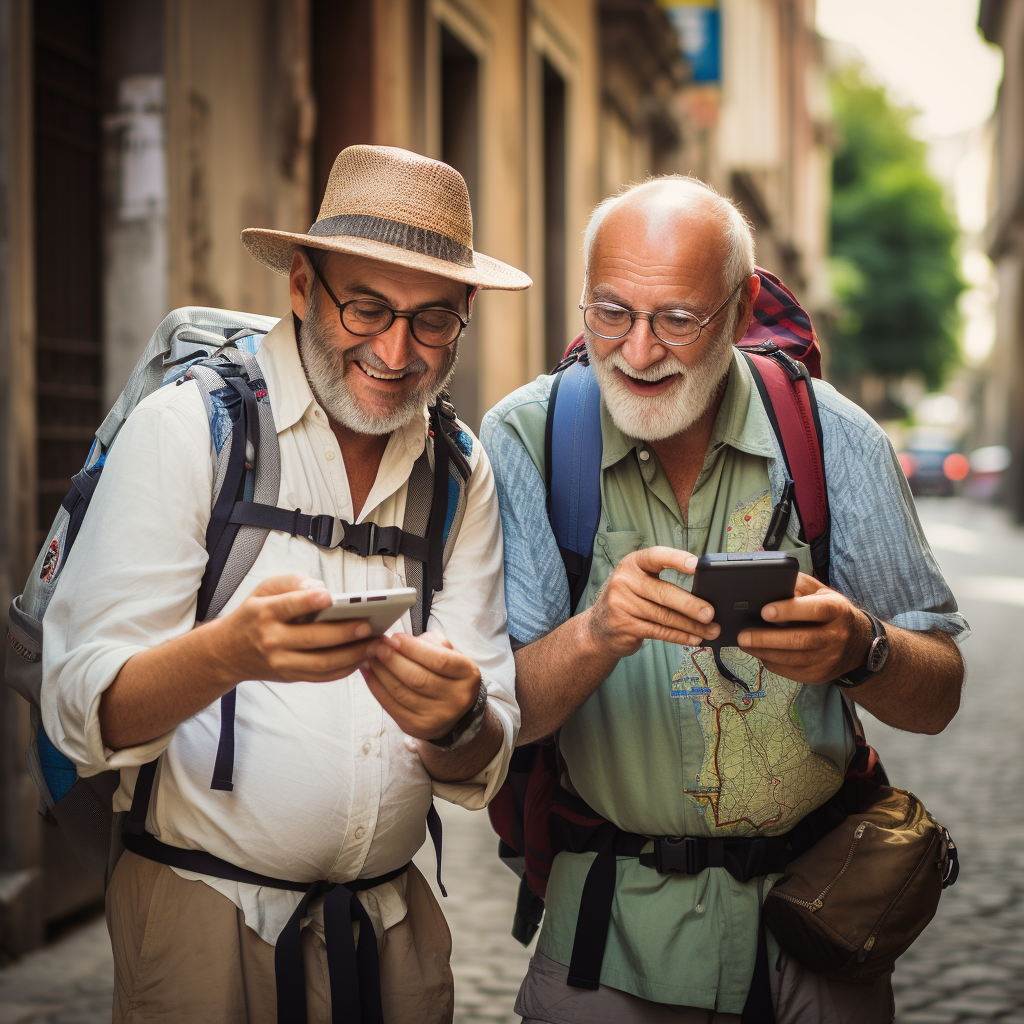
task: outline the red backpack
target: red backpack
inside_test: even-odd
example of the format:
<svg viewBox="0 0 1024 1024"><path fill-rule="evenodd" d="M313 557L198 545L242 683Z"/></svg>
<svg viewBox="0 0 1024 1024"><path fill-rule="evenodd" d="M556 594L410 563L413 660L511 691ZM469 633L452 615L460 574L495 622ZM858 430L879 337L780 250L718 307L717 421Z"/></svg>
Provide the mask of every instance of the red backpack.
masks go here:
<svg viewBox="0 0 1024 1024"><path fill-rule="evenodd" d="M746 357L786 462L787 482L765 539L780 544L793 503L800 514L801 538L810 546L815 577L829 584L830 521L820 423L811 378L820 376L820 348L809 316L779 278L758 267L761 284L749 328L737 346ZM558 746L550 739L515 749L505 783L488 807L490 821L500 838L499 855L522 879L511 933L526 946L539 928L548 877L554 855L564 849L582 849L610 823L559 786ZM549 517L566 569L573 613L587 583L600 513L600 467L601 461L600 396L581 332L570 345L556 369L548 403L545 439L545 471Z"/></svg>

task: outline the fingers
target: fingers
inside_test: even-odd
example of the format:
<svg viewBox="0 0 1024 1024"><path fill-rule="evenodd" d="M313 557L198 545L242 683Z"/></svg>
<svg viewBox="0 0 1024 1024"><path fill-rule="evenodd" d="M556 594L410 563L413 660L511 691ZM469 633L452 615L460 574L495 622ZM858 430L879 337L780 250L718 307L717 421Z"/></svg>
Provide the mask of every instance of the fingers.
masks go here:
<svg viewBox="0 0 1024 1024"><path fill-rule="evenodd" d="M367 619L348 620L348 621L313 623L298 625L285 623L280 626L281 633L279 640L280 646L296 650L313 650L333 648L349 644L356 641L370 639L372 630Z"/></svg>
<svg viewBox="0 0 1024 1024"><path fill-rule="evenodd" d="M340 679L356 670L359 665L366 662L371 639L338 647L314 650L295 650L284 648L271 651L266 655L266 665L272 674L271 678L286 682L326 682Z"/></svg>
<svg viewBox="0 0 1024 1024"><path fill-rule="evenodd" d="M324 588L302 589L298 587L286 592L277 592L266 596L253 594L260 597L263 608L276 620L286 622L315 613L332 605L331 593Z"/></svg>
<svg viewBox="0 0 1024 1024"><path fill-rule="evenodd" d="M419 635L418 639L431 644L449 649L454 649L447 637L440 633L432 631L427 631ZM391 635L396 638L406 635L400 633Z"/></svg>
<svg viewBox="0 0 1024 1024"><path fill-rule="evenodd" d="M811 622L826 623L838 618L846 612L849 602L839 594L827 588L820 588L814 593L768 604L762 610L762 617L768 622L786 623L797 622Z"/></svg>
<svg viewBox="0 0 1024 1024"><path fill-rule="evenodd" d="M655 546L637 551L628 556L643 572L656 576L666 568L670 568L689 575L694 573L697 563L697 557L688 552L665 546Z"/></svg>
<svg viewBox="0 0 1024 1024"><path fill-rule="evenodd" d="M447 639L439 634L425 633L416 638L406 634L398 634L378 638L370 650L370 656L392 666L394 671L402 670L401 675L411 685L418 685L413 681L425 678L431 673L452 679L462 677L472 670L472 661L454 649Z"/></svg>
<svg viewBox="0 0 1024 1024"><path fill-rule="evenodd" d="M633 616L644 624L643 633L644 638L656 639L687 646L700 646L707 640L715 639L720 631L720 625L697 621L662 604L645 599L639 595L635 595L636 605L633 611Z"/></svg>
<svg viewBox="0 0 1024 1024"><path fill-rule="evenodd" d="M287 574L269 578L260 582L254 589L250 596L268 596L306 589L325 589L322 582L313 580L296 574Z"/></svg>
<svg viewBox="0 0 1024 1024"><path fill-rule="evenodd" d="M714 616L714 609L709 603L673 583L656 578L643 584L640 590L642 596L658 604L674 610L698 624L698 628L703 624L710 623Z"/></svg>
<svg viewBox="0 0 1024 1024"><path fill-rule="evenodd" d="M827 639L822 633L820 627L802 628L743 630L738 637L738 644L743 650L756 656L758 651L776 655L783 651L816 651L827 645Z"/></svg>

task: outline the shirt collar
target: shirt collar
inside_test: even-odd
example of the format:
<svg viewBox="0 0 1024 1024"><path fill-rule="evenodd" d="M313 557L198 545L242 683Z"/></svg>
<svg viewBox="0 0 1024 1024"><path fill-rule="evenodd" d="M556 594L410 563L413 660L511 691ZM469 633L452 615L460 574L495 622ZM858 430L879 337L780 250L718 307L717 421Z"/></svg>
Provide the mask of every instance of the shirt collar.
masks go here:
<svg viewBox="0 0 1024 1024"><path fill-rule="evenodd" d="M771 459L777 456L771 425L745 359L738 349L734 348L725 394L714 425L708 450L710 454L725 445L750 454ZM613 465L634 449L646 443L621 432L613 421L603 400L601 406L601 422L603 446L602 469Z"/></svg>
<svg viewBox="0 0 1024 1024"><path fill-rule="evenodd" d="M294 316L289 313L284 316L262 341L258 350L257 359L266 379L276 428L279 434L295 425L316 402L310 389L298 351L294 329Z"/></svg>

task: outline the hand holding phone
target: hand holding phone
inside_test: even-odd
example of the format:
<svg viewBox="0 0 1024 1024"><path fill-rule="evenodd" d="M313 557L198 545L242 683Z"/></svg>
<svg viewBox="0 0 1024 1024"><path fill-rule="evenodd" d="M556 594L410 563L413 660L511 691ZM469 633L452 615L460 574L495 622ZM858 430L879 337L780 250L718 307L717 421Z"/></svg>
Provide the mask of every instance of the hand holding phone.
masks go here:
<svg viewBox="0 0 1024 1024"><path fill-rule="evenodd" d="M760 613L766 604L794 597L800 562L795 557L782 552L769 551L763 552L721 553L705 555L698 560L691 594L708 602L715 610L714 621L721 625L721 634L705 645L714 648L738 646L738 634L745 629L777 628L776 624L765 621Z"/></svg>

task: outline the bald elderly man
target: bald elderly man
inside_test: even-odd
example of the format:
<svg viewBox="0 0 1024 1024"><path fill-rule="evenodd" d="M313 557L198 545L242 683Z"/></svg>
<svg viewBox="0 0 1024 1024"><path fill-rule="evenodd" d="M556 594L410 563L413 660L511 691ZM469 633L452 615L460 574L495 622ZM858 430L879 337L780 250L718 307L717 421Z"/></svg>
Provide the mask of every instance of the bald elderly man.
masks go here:
<svg viewBox="0 0 1024 1024"><path fill-rule="evenodd" d="M891 446L879 426L825 383L815 381L830 494L832 590L813 579L810 552L793 521L781 546L801 562L795 598L768 606L763 615L783 628L747 631L717 659L702 645L720 634L711 606L688 593L698 556L710 552L760 549L764 539L747 525L779 502L786 475L780 451L750 370L733 346L745 333L759 288L751 228L731 203L697 180L672 175L631 188L596 208L585 237L586 273L582 299L587 349L601 393L601 514L589 577L576 609L571 609L566 574L545 510L544 429L552 377L544 375L499 403L484 420L481 436L494 468L505 539L506 595L522 719L521 744L556 735L562 786L623 831L651 836L742 837L783 834L838 790L855 749L839 686L876 717L902 730L937 734L958 710L964 669L956 643L968 629L927 547ZM515 1008L527 1022L658 1022L759 1020L797 1021L878 1022L893 1019L891 979L859 987L814 976L778 949L769 933L759 952L759 907L772 874L739 882L720 866L694 874L662 874L633 855L617 857L611 915L596 989L569 983L583 891L595 854L561 852L550 870L543 929ZM717 714L739 683L744 688L743 715ZM655 316L664 309L689 314L693 330L682 338L676 319ZM888 645L888 657L881 668L868 654Z"/></svg>

